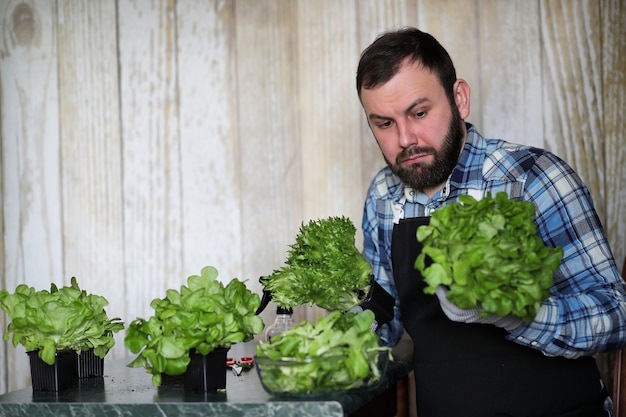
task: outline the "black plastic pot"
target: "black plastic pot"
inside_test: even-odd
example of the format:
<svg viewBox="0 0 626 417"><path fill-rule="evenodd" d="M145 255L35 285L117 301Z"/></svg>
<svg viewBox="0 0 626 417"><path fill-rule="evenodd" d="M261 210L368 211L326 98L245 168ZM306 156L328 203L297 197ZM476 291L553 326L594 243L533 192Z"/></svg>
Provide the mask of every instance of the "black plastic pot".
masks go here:
<svg viewBox="0 0 626 417"><path fill-rule="evenodd" d="M56 352L55 364L51 365L45 363L38 355L38 351L32 351L26 352L29 356L33 391L50 391L57 392L72 387L73 381L76 374L76 352L69 350Z"/></svg>
<svg viewBox="0 0 626 417"><path fill-rule="evenodd" d="M203 356L195 352L190 353L191 362L188 366L187 371L183 374L184 386L185 391L217 392L226 388L226 372L227 368L226 364L228 348L217 348Z"/></svg>
<svg viewBox="0 0 626 417"><path fill-rule="evenodd" d="M79 379L86 378L103 377L104 359L99 357L95 355L93 349L89 349L91 350L81 352L76 355L76 360L77 376Z"/></svg>

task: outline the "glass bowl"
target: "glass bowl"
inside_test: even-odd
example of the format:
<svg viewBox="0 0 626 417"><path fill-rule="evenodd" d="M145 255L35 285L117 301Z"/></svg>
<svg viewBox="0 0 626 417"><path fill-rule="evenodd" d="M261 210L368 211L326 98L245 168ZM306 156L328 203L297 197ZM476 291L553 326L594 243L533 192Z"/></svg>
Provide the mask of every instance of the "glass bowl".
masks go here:
<svg viewBox="0 0 626 417"><path fill-rule="evenodd" d="M290 357L275 359L258 356L254 358L257 371L262 385L265 391L273 395L303 397L320 396L337 393L364 391L375 389L381 382L386 372L390 354L388 349L374 351L368 355L368 375L364 377L355 377L351 375L350 368L355 366L351 355L311 357L301 359Z"/></svg>

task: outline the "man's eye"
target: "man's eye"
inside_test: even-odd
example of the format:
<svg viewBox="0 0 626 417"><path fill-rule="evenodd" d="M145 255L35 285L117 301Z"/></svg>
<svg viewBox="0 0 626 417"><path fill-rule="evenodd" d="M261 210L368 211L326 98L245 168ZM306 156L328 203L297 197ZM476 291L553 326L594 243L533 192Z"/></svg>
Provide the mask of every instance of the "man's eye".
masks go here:
<svg viewBox="0 0 626 417"><path fill-rule="evenodd" d="M426 114L426 112L424 111L421 111L414 113L414 116L417 118L423 118Z"/></svg>
<svg viewBox="0 0 626 417"><path fill-rule="evenodd" d="M388 120L383 122L377 123L377 127L382 129L390 127L392 124L392 122Z"/></svg>

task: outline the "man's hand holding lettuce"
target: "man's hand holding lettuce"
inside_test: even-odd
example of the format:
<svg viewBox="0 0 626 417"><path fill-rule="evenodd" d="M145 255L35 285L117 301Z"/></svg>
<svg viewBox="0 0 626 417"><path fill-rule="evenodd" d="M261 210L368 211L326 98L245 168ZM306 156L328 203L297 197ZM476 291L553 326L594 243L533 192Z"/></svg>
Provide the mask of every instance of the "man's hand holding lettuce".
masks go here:
<svg viewBox="0 0 626 417"><path fill-rule="evenodd" d="M516 327L510 320L505 323L498 319L515 317L517 325L533 320L543 300L549 296L555 270L559 268L563 253L562 247L547 247L537 233L537 227L534 222L535 208L531 202L509 199L506 193L500 192L493 199L490 193L480 200L464 195L459 197L461 203L454 203L436 210L432 215L429 225L418 228L417 239L423 243L424 247L415 264L427 283L424 293L435 294L440 298L445 313L454 321L489 323L508 329Z"/></svg>

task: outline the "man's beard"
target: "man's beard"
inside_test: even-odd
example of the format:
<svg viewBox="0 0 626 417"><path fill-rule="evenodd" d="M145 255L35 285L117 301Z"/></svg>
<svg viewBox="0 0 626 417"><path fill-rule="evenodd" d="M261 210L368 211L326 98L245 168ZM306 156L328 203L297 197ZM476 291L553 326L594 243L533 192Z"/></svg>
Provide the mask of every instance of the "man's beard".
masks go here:
<svg viewBox="0 0 626 417"><path fill-rule="evenodd" d="M464 133L462 126L462 121L457 108L452 106L452 118L450 122L448 131L440 149L438 150L431 147L420 147L416 145L404 149L396 158L395 164L390 163L390 161L385 158L393 173L399 177L403 183L415 190L422 191L425 189L434 187L444 183L456 165L463 145ZM402 161L415 154L431 154L433 157L432 161L428 164L420 162L408 166L402 165Z"/></svg>

